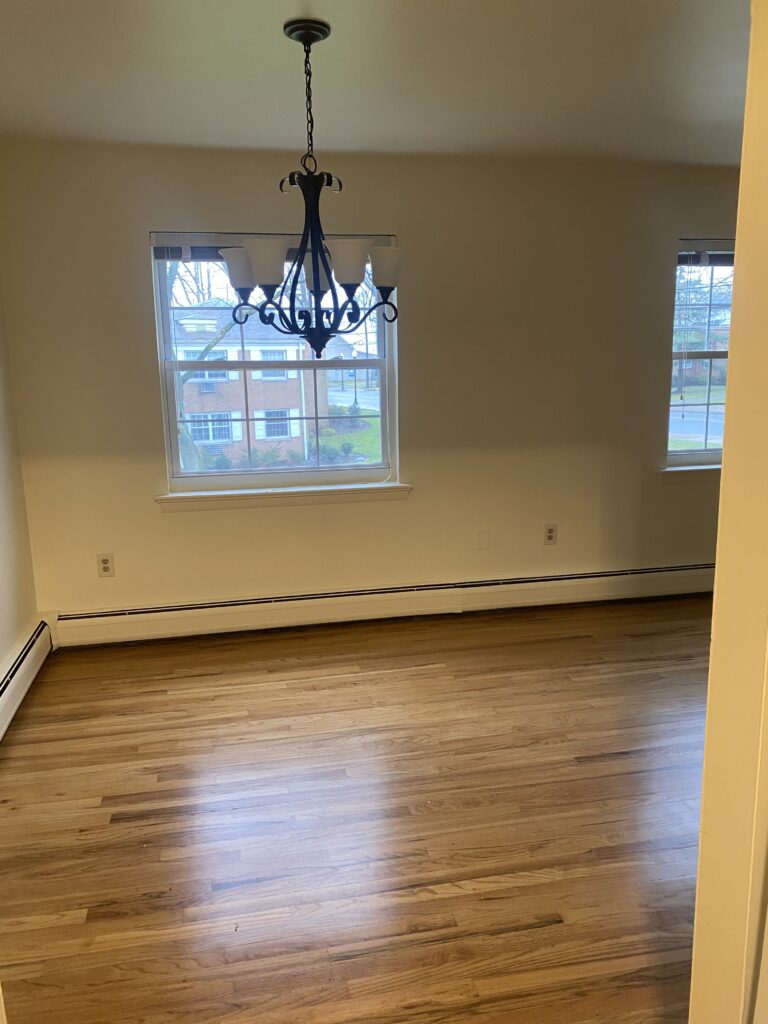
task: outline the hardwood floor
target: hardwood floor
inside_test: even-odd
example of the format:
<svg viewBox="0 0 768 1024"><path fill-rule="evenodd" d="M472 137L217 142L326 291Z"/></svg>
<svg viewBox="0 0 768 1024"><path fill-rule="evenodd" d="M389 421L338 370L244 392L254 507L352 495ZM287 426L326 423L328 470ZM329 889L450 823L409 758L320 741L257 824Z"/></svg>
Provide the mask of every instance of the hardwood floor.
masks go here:
<svg viewBox="0 0 768 1024"><path fill-rule="evenodd" d="M63 651L51 656L0 748L1 978L9 1024L406 1024L669 1024L686 1020L710 607L704 597L321 627Z"/></svg>

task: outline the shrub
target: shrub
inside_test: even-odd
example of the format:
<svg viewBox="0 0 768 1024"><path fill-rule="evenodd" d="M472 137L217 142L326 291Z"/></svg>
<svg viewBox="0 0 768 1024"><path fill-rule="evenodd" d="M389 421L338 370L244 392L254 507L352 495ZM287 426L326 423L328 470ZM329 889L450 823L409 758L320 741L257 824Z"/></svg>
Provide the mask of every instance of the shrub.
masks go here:
<svg viewBox="0 0 768 1024"><path fill-rule="evenodd" d="M334 445L321 442L319 446L320 461L322 465L338 464L339 462L346 461L346 457L340 449Z"/></svg>

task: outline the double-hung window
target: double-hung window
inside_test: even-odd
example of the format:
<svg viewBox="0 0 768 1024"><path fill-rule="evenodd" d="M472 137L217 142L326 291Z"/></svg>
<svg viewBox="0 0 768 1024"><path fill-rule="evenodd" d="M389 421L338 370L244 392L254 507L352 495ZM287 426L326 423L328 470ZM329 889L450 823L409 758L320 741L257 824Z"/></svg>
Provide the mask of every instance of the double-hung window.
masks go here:
<svg viewBox="0 0 768 1024"><path fill-rule="evenodd" d="M195 443L201 444L230 443L234 441L232 416L232 412L220 412L216 413L190 413L190 434Z"/></svg>
<svg viewBox="0 0 768 1024"><path fill-rule="evenodd" d="M364 484L397 480L394 327L375 313L350 334L333 338L318 361L302 338L284 335L254 314L241 327L232 320L232 309L238 302L218 250L238 244L247 236L153 235L158 335L164 402L170 491L241 490ZM378 299L368 270L357 296L363 312ZM391 244L392 239L378 236L374 244ZM264 301L258 288L251 301ZM286 250L298 241L286 236ZM300 285L308 305L304 280Z"/></svg>
<svg viewBox="0 0 768 1024"><path fill-rule="evenodd" d="M265 410L265 416L263 436L266 439L286 439L290 437L290 410Z"/></svg>
<svg viewBox="0 0 768 1024"><path fill-rule="evenodd" d="M668 438L668 464L675 465L717 464L721 460L731 313L734 255L732 242L687 240L681 244L677 262Z"/></svg>
<svg viewBox="0 0 768 1024"><path fill-rule="evenodd" d="M273 349L259 349L259 358L263 361L269 361L282 364L275 368L266 369L261 372L261 380L284 380L288 379L288 372L283 365L288 359L287 350L283 348L275 348Z"/></svg>

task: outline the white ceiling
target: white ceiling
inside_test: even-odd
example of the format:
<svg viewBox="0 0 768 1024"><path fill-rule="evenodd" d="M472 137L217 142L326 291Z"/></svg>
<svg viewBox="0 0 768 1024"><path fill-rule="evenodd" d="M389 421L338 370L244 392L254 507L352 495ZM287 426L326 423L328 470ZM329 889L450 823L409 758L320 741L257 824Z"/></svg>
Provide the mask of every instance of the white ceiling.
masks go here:
<svg viewBox="0 0 768 1024"><path fill-rule="evenodd" d="M593 155L737 164L739 156L749 22L749 0L0 0L0 132L76 138L300 150L303 146L302 49L282 36L282 23L291 16L314 14L332 22L333 35L314 50L316 149L391 152L509 152Z"/></svg>

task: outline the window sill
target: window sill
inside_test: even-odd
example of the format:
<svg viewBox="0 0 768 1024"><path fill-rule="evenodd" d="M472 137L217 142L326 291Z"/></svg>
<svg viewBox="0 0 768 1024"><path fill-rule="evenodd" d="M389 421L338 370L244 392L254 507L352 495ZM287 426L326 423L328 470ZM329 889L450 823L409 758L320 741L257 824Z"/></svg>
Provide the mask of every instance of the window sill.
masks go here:
<svg viewBox="0 0 768 1024"><path fill-rule="evenodd" d="M721 463L711 464L702 463L700 464L689 464L669 465L661 468L659 472L663 473L698 472L703 471L716 472L720 472L721 468Z"/></svg>
<svg viewBox="0 0 768 1024"><path fill-rule="evenodd" d="M312 487L274 488L257 490L177 492L160 495L155 498L162 512L172 512L237 509L261 507L354 502L376 500L399 500L407 498L412 489L411 485L399 483L374 483Z"/></svg>

